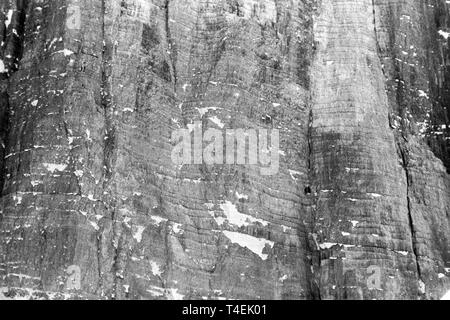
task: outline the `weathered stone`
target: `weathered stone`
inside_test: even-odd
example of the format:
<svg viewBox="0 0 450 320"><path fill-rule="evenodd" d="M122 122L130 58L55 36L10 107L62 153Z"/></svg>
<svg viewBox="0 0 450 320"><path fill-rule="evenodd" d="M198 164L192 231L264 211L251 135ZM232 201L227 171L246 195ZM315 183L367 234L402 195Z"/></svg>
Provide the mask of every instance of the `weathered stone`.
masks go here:
<svg viewBox="0 0 450 320"><path fill-rule="evenodd" d="M212 0L208 1L178 0L43 0L23 1L1 0L0 13L0 296L37 298L196 299L439 299L450 289L449 214L450 210L449 35L449 6L446 1L330 0ZM280 130L280 173L265 177L257 167L235 165L213 166L178 166L171 162L171 132L189 126L201 120L204 128L274 128Z"/></svg>

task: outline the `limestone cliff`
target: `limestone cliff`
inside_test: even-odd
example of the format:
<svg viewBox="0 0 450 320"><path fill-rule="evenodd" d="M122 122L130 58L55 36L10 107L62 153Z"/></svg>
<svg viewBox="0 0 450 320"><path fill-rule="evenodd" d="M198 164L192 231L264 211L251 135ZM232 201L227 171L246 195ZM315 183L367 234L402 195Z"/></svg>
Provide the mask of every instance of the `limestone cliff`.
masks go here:
<svg viewBox="0 0 450 320"><path fill-rule="evenodd" d="M443 0L0 0L0 298L185 299L440 299L450 288L450 4ZM256 167L237 165L176 165L171 162L172 131L190 126L200 120L204 128L274 128L280 131L280 167L277 175L263 176Z"/></svg>

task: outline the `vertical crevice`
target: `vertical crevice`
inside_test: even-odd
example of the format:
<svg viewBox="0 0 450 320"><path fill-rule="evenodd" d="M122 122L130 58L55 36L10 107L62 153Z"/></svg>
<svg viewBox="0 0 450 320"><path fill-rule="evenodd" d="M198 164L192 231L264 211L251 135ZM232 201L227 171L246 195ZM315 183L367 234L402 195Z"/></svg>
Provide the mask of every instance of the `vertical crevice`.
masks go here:
<svg viewBox="0 0 450 320"><path fill-rule="evenodd" d="M7 29L3 22L4 36L4 41L2 41L2 48L3 56L1 57L7 77L9 77L18 70L20 61L22 57L23 53L24 37L25 29L26 11L28 7L28 1L17 1L16 8L12 13L11 20Z"/></svg>
<svg viewBox="0 0 450 320"><path fill-rule="evenodd" d="M166 40L168 48L167 48L169 56L169 63L171 76L174 92L176 92L177 80L177 72L176 68L177 54L177 49L174 40L172 39L170 27L170 13L169 8L170 0L165 0L164 7L165 17L165 30Z"/></svg>
<svg viewBox="0 0 450 320"><path fill-rule="evenodd" d="M307 180L308 185L301 188L307 198L309 217L305 241L308 254L309 270L305 270L309 287L310 300L322 300L321 283L321 255L320 248L317 242L316 227L317 217L318 213L317 208L318 199L317 188L317 177L315 171L316 167L315 158L316 153L314 144L315 140L314 121L315 121L314 106L316 93L314 84L316 75L312 73L314 64L317 63L319 53L317 49L315 32L314 27L314 21L320 13L321 2L317 1L312 4L310 9L312 17L302 22L301 27L308 29L308 35L300 43L301 47L298 71L296 72L299 83L309 91L307 120L306 136L307 150L306 159L308 179ZM303 62L305 51L311 62Z"/></svg>
<svg viewBox="0 0 450 320"><path fill-rule="evenodd" d="M312 107L309 112L308 124L307 135L307 147L308 151L307 156L307 163L309 175L311 177L313 173L312 157L313 153L313 149L312 134L314 117Z"/></svg>
<svg viewBox="0 0 450 320"><path fill-rule="evenodd" d="M9 26L7 27L4 20L6 17L2 11L3 18L0 22L0 119L0 200L3 195L7 178L6 167L6 157L12 147L12 143L9 136L12 126L11 122L13 113L13 107L10 100L9 89L9 79L19 70L20 64L23 54L25 35L26 13L29 5L28 1L17 0L15 6L8 8L8 2L0 4L1 10L9 9L12 13L9 17ZM13 248L7 241L5 246L3 254L0 258L0 262L7 261L11 256ZM20 143L20 150L16 152L18 157L16 170L19 171L22 163L21 157L23 145ZM4 217L1 213L4 208L0 207L0 227L3 223L3 219L7 220L9 217ZM8 275L12 271L7 267L4 274ZM43 257L41 255L39 263L42 263ZM22 136L19 136L19 142L22 142ZM6 230L0 230L2 234ZM9 1L10 5L14 1ZM42 236L45 237L45 231ZM3 240L1 244L5 244Z"/></svg>
<svg viewBox="0 0 450 320"><path fill-rule="evenodd" d="M111 73L112 53L113 53L111 41L106 34L105 18L106 12L106 0L102 0L101 12L102 18L102 50L101 73L101 106L104 114L105 128L103 164L104 179L103 184L104 189L112 174L111 163L114 147L115 149L115 130L113 126L112 93L111 95Z"/></svg>
<svg viewBox="0 0 450 320"><path fill-rule="evenodd" d="M382 59L382 50L379 42L377 25L376 12L376 6L375 1L377 0L372 0L372 5L373 23L374 35L377 53L377 55L381 65L381 70L383 74L384 77L386 78L385 70L384 69Z"/></svg>
<svg viewBox="0 0 450 320"><path fill-rule="evenodd" d="M0 198L3 193L3 189L6 178L5 158L8 147L9 116L10 112L9 101L9 97L5 87L7 86L7 80L0 80L1 91L0 92Z"/></svg>
<svg viewBox="0 0 450 320"><path fill-rule="evenodd" d="M409 156L407 148L399 143L398 147L400 152L402 163L403 168L406 176L406 191L407 209L409 224L411 235L411 241L413 253L415 257L416 262L416 266L419 280L423 279L422 278L422 274L420 265L419 260L419 255L418 250L416 245L417 243L417 233L415 229L414 221L412 213L411 201L410 197L411 187L411 176L409 170Z"/></svg>
<svg viewBox="0 0 450 320"><path fill-rule="evenodd" d="M4 21L6 17L2 12L4 18L1 22L0 31L0 41L1 45L0 50L0 197L3 193L3 190L6 177L5 166L5 157L9 148L8 137L10 125L9 123L11 114L8 90L8 83L9 79L18 69L23 53L24 39L26 16L26 11L28 7L28 1L17 0L15 10L9 9L14 11L11 16L11 20L7 28Z"/></svg>
<svg viewBox="0 0 450 320"><path fill-rule="evenodd" d="M113 103L113 99L111 91L111 82L112 64L113 48L112 41L108 35L106 29L106 0L102 0L101 5L101 33L102 45L100 90L101 102L101 109L103 113L104 123L103 156L102 197L105 196L113 171L113 159L116 141L113 115L114 117ZM117 235L119 231L117 229L117 219L116 210L107 204L106 199L104 202L106 211L111 210L112 236L112 245L114 249L112 260L113 283L112 284L112 294L111 298L116 299L117 278L116 275L119 262L118 260L119 250ZM99 278L99 285L103 292L103 283L101 250L102 242L102 237L99 233L97 236L97 254Z"/></svg>
<svg viewBox="0 0 450 320"><path fill-rule="evenodd" d="M103 111L104 123L103 158L102 196L104 199L105 211L110 212L110 216L112 227L111 242L106 245L112 245L113 251L111 272L112 274L112 283L106 283L102 279L102 286L109 286L105 288L110 294L110 298L116 300L122 298L121 293L121 282L123 279L123 257L124 239L122 235L122 227L120 211L116 210L116 203L114 199L109 196L110 192L111 182L114 172L117 143L115 119L114 112L115 112L114 97L112 90L112 68L114 52L114 37L110 28L115 26L109 25L107 19L109 12L107 12L107 0L102 0L101 7L102 56L101 67L101 107ZM101 264L101 247L98 247L98 258ZM99 235L98 245L103 245ZM100 266L100 273L102 278L102 266Z"/></svg>
<svg viewBox="0 0 450 320"><path fill-rule="evenodd" d="M102 252L101 248L102 242L102 234L98 234L96 237L96 241L97 257L97 268L98 276L99 280L97 286L97 291L98 289L101 293L101 290L103 286L103 282L102 265L101 252Z"/></svg>
<svg viewBox="0 0 450 320"><path fill-rule="evenodd" d="M378 53L380 54L381 53L381 49L378 40L378 34L376 20L376 7L375 0L372 0L372 8L373 20L373 24L375 40L377 48Z"/></svg>
<svg viewBox="0 0 450 320"><path fill-rule="evenodd" d="M64 119L64 115L66 112L66 110L64 106L62 109L62 119L63 117L62 126L63 132L64 132L69 145L69 152L68 156L69 164L71 167L75 167L76 159L75 161L74 152L74 148L73 150L70 140L71 142L72 136L72 132L68 125L67 121ZM79 177L75 174L74 169L72 170L73 174L72 175L75 180L77 184L77 190L79 190L75 193L79 196L82 196L82 185Z"/></svg>
<svg viewBox="0 0 450 320"><path fill-rule="evenodd" d="M5 171L5 159L8 144L7 140L9 128L8 129L9 117L9 97L7 92L8 82L8 76L5 72L5 66L3 61L4 49L4 45L6 41L6 27L4 21L0 19L0 42L3 46L0 46L0 109L0 198L2 195L3 187L5 179L6 172ZM6 18L1 11L0 13L4 19Z"/></svg>
<svg viewBox="0 0 450 320"><path fill-rule="evenodd" d="M308 180L308 184L305 188L305 195L309 198L310 220L307 234L307 238L305 242L309 253L310 254L309 261L310 270L308 270L309 288L310 298L313 300L322 300L320 286L320 272L321 262L320 249L317 243L315 229L317 218L317 195L313 186L315 178L314 167L314 161L313 130L314 116L312 104L313 98L311 93L309 98L310 102L309 103L310 108L308 118L306 141L307 139L307 160Z"/></svg>

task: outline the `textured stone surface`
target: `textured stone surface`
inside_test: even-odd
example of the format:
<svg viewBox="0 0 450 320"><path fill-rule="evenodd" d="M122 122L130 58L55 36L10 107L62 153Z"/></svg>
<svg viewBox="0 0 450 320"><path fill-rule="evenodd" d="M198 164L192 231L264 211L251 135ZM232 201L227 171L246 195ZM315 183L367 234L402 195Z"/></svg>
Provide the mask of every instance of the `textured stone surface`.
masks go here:
<svg viewBox="0 0 450 320"><path fill-rule="evenodd" d="M227 299L440 299L450 288L449 216L450 208L449 45L450 7L444 0L251 0L109 0L23 1L1 0L0 5L0 140L0 296L16 298ZM174 129L187 127L200 120L205 128L275 128L280 130L280 170L276 176L262 176L257 168L249 166L176 166L169 160L173 145L170 138ZM378 274L379 287L368 284Z"/></svg>

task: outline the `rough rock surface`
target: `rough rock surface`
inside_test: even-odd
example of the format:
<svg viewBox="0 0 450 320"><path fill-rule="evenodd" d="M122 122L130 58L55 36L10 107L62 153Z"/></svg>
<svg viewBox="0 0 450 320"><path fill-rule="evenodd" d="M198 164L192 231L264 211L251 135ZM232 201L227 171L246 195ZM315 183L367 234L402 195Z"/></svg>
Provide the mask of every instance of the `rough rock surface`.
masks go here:
<svg viewBox="0 0 450 320"><path fill-rule="evenodd" d="M229 299L440 299L450 288L450 109L450 4L442 0L33 0L0 0L0 298ZM280 170L276 176L262 176L257 168L249 166L178 166L171 163L171 131L191 125L200 120L205 128L276 128L280 130Z"/></svg>

